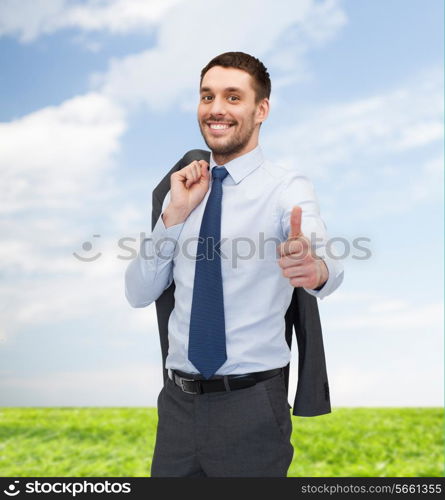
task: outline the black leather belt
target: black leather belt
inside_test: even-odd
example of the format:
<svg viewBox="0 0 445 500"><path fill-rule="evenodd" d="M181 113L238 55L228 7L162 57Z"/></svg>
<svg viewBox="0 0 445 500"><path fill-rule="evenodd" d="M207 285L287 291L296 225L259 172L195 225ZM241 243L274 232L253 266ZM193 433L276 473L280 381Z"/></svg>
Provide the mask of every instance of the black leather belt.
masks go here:
<svg viewBox="0 0 445 500"><path fill-rule="evenodd" d="M226 391L230 391L249 387L254 385L258 382L278 375L282 372L283 368L278 368L271 370L238 375L216 376L210 379L205 379L201 375L187 374L178 370L171 370L172 374L171 380L184 392L190 394L199 394L211 392Z"/></svg>

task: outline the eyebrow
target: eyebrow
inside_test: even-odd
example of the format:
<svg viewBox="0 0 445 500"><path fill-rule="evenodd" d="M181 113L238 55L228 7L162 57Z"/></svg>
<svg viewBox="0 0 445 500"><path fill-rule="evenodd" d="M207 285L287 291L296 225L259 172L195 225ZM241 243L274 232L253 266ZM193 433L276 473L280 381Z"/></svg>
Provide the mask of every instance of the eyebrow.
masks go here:
<svg viewBox="0 0 445 500"><path fill-rule="evenodd" d="M237 87L228 87L223 90L226 92L234 92L243 93L242 89L241 89ZM200 92L201 93L206 92L210 92L213 90L209 87L201 87Z"/></svg>

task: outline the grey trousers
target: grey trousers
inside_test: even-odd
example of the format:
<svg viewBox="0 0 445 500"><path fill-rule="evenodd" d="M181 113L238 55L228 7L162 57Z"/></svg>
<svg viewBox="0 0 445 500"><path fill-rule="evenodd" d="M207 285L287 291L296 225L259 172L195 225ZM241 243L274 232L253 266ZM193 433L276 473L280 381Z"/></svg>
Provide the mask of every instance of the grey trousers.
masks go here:
<svg viewBox="0 0 445 500"><path fill-rule="evenodd" d="M158 397L158 423L155 447L152 462L151 477L285 477L293 457L294 449L290 441L292 425L283 373L260 382L253 386L228 392L215 392L196 395L185 393L168 378Z"/></svg>

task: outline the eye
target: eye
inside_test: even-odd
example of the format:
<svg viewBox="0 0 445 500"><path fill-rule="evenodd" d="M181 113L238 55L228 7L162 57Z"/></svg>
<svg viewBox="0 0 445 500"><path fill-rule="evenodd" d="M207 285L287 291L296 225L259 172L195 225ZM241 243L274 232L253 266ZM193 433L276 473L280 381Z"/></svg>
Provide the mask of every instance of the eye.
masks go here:
<svg viewBox="0 0 445 500"><path fill-rule="evenodd" d="M232 96L228 96L229 101L234 102L240 99L239 98L238 96L230 95Z"/></svg>
<svg viewBox="0 0 445 500"><path fill-rule="evenodd" d="M210 102L212 98L213 97L209 95L205 95L201 97L201 100L204 102Z"/></svg>

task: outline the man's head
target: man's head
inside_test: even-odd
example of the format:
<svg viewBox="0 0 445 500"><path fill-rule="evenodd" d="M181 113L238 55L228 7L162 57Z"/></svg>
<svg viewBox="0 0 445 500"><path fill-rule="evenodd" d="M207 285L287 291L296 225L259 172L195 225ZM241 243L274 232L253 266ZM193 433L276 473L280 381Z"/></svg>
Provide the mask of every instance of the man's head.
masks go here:
<svg viewBox="0 0 445 500"><path fill-rule="evenodd" d="M212 150L215 160L220 164L224 163L253 149L258 143L259 128L268 115L271 84L268 72L264 65L257 59L247 54L240 52L227 52L212 59L201 71L200 90L200 102L198 108L198 120L201 132L208 147Z"/></svg>

